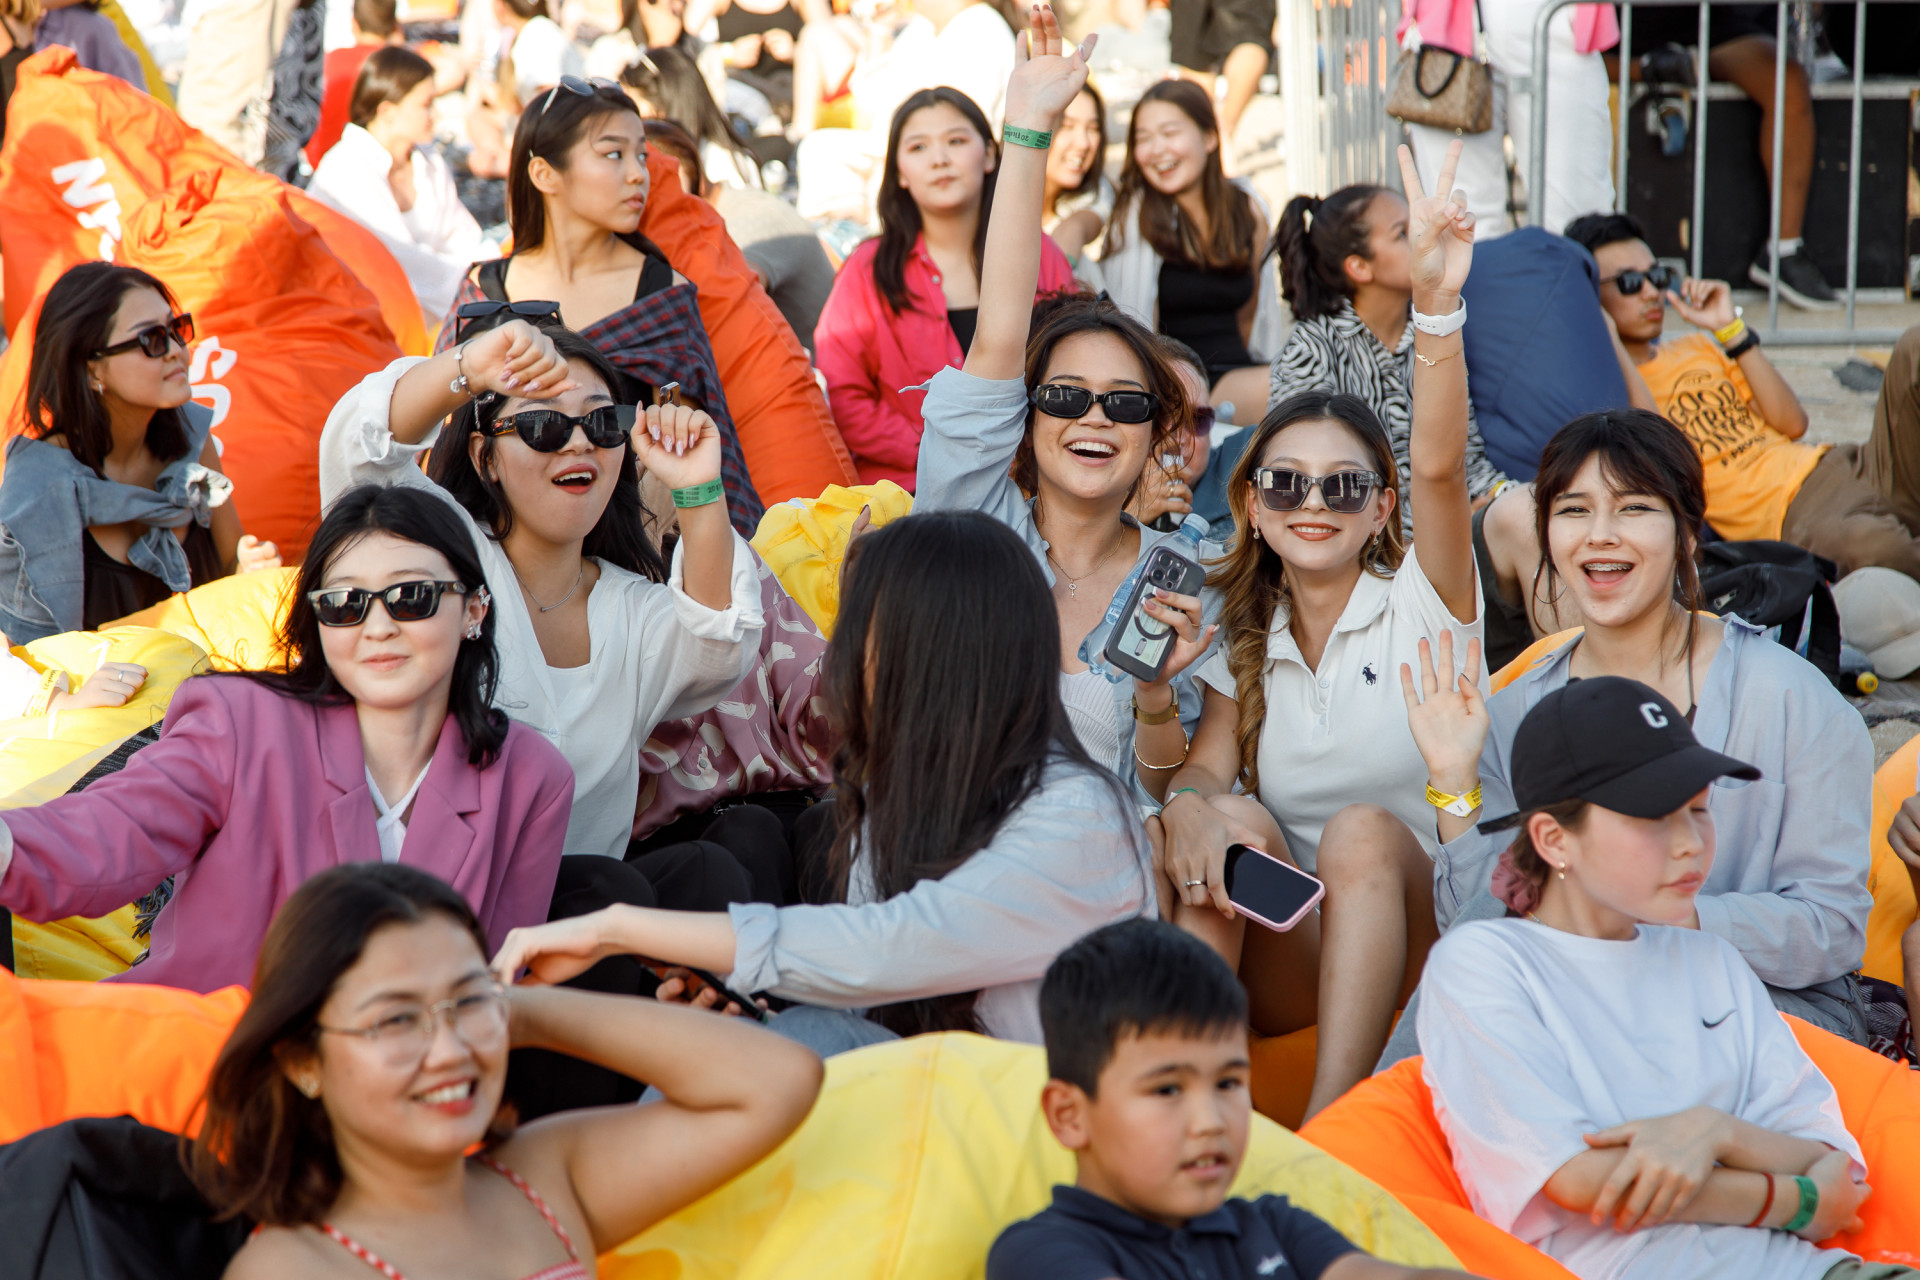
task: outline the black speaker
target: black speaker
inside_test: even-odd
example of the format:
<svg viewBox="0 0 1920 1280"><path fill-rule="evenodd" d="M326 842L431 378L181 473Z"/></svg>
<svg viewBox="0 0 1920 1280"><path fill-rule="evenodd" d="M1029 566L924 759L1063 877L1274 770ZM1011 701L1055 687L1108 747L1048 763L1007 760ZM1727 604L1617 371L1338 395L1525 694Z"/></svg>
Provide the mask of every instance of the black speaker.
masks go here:
<svg viewBox="0 0 1920 1280"><path fill-rule="evenodd" d="M1759 107L1746 98L1710 100L1707 110L1704 275L1749 288L1748 269L1767 243L1770 227L1770 195L1761 159L1763 145L1771 149L1771 135L1761 140ZM1897 288L1906 285L1908 253L1915 247L1909 235L1908 170L1913 161L1913 100L1905 95L1898 98L1866 98L1863 105L1857 284L1862 288ZM1645 224L1656 255L1691 260L1693 137L1680 157L1666 158L1644 126L1644 105L1636 105L1628 122L1627 209ZM1804 227L1805 250L1837 292L1845 289L1851 98L1815 98L1815 162Z"/></svg>

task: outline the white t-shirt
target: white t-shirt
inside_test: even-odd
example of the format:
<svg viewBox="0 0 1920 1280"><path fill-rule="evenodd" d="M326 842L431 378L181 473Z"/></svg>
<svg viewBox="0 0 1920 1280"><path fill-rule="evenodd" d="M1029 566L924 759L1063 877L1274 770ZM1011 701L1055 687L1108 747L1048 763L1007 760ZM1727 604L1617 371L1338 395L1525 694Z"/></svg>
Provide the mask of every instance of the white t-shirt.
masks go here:
<svg viewBox="0 0 1920 1280"><path fill-rule="evenodd" d="M864 126L885 136L897 107L916 91L944 85L959 89L979 106L997 137L1002 120L1006 87L1014 67L1014 36L1000 12L983 0L961 10L936 33L930 20L917 16L908 21L886 53L857 69L849 82Z"/></svg>
<svg viewBox="0 0 1920 1280"><path fill-rule="evenodd" d="M1474 621L1462 624L1450 614L1411 550L1391 579L1362 573L1315 669L1308 668L1283 611L1277 609L1269 633L1263 688L1267 710L1258 745L1259 799L1277 821L1300 868L1313 871L1324 824L1343 808L1359 802L1380 804L1405 821L1431 858L1438 846L1435 812L1425 799L1427 769L1408 726L1398 667L1404 662L1418 671L1418 641L1452 630L1456 661L1463 660L1468 639L1484 635L1476 578ZM1199 670L1198 680L1237 701L1237 687L1222 643Z"/></svg>
<svg viewBox="0 0 1920 1280"><path fill-rule="evenodd" d="M1675 1223L1624 1234L1554 1205L1541 1190L1561 1165L1588 1149L1582 1135L1630 1121L1706 1104L1768 1130L1821 1142L1848 1153L1864 1177L1859 1147L1844 1126L1835 1090L1799 1046L1738 950L1718 935L1691 929L1641 926L1633 941L1596 940L1520 919L1462 923L1444 936L1427 959L1417 1019L1424 1073L1459 1176L1476 1214L1549 1255L1586 1280L1650 1277L1726 1280L1815 1280L1852 1255L1818 1247L1781 1231Z"/></svg>
<svg viewBox="0 0 1920 1280"><path fill-rule="evenodd" d="M582 51L569 40L558 25L547 17L534 17L515 35L509 51L515 79L514 91L523 108L531 107L536 94L557 84L564 75L583 76L586 70L586 60Z"/></svg>

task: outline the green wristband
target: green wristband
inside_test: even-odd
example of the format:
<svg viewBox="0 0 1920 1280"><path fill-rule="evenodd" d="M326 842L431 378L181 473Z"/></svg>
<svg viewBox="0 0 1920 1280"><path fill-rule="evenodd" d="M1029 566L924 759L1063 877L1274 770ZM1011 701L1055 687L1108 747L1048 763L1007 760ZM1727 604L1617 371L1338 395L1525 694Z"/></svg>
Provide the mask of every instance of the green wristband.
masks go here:
<svg viewBox="0 0 1920 1280"><path fill-rule="evenodd" d="M1007 124L1003 126L1003 140L1006 144L1041 150L1049 150L1052 139L1052 133Z"/></svg>
<svg viewBox="0 0 1920 1280"><path fill-rule="evenodd" d="M676 508L687 509L708 505L720 499L724 492L722 483L718 478L701 484L671 490L671 497Z"/></svg>
<svg viewBox="0 0 1920 1280"><path fill-rule="evenodd" d="M1163 811L1171 802L1175 798L1184 793L1192 793L1198 795L1202 794L1194 787L1189 786L1177 789L1163 801L1161 807Z"/></svg>
<svg viewBox="0 0 1920 1280"><path fill-rule="evenodd" d="M1796 1232L1806 1227L1816 1215L1819 1203L1819 1194L1817 1185L1810 1177L1795 1175L1794 1180L1799 1190L1799 1205L1797 1213L1780 1228L1789 1233Z"/></svg>

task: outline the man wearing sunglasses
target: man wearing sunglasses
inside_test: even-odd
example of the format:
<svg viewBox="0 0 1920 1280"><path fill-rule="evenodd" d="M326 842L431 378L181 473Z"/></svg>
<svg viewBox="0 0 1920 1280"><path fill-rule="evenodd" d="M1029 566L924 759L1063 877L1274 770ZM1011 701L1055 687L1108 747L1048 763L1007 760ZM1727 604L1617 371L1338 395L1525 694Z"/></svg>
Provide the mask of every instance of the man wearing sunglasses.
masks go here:
<svg viewBox="0 0 1920 1280"><path fill-rule="evenodd" d="M1588 214L1568 225L1566 234L1593 254L1600 278L1600 300L1661 413L1687 434L1703 462L1708 524L1729 540L1774 539L1795 543L1834 561L1843 573L1876 564L1920 578L1920 422L1900 395L1883 395L1868 444L1832 446L1804 442L1810 419L1794 392L1760 349L1760 339L1739 317L1726 282L1687 279L1656 261L1639 223L1628 214ZM1662 334L1668 306L1699 332L1669 337ZM1904 349L1920 344L1920 332L1911 332L1902 339Z"/></svg>

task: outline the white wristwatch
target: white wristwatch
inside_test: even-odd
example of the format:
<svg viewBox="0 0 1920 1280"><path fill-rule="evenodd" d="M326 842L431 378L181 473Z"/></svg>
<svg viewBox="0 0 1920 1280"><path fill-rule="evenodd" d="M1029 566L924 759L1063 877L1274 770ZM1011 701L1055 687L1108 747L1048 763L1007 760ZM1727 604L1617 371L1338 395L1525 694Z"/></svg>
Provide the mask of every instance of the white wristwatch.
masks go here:
<svg viewBox="0 0 1920 1280"><path fill-rule="evenodd" d="M1414 326L1418 331L1434 336L1447 336L1457 332L1463 327L1466 321L1466 304L1463 297L1458 307L1453 313L1445 316L1435 316L1427 315L1414 308L1411 313Z"/></svg>

